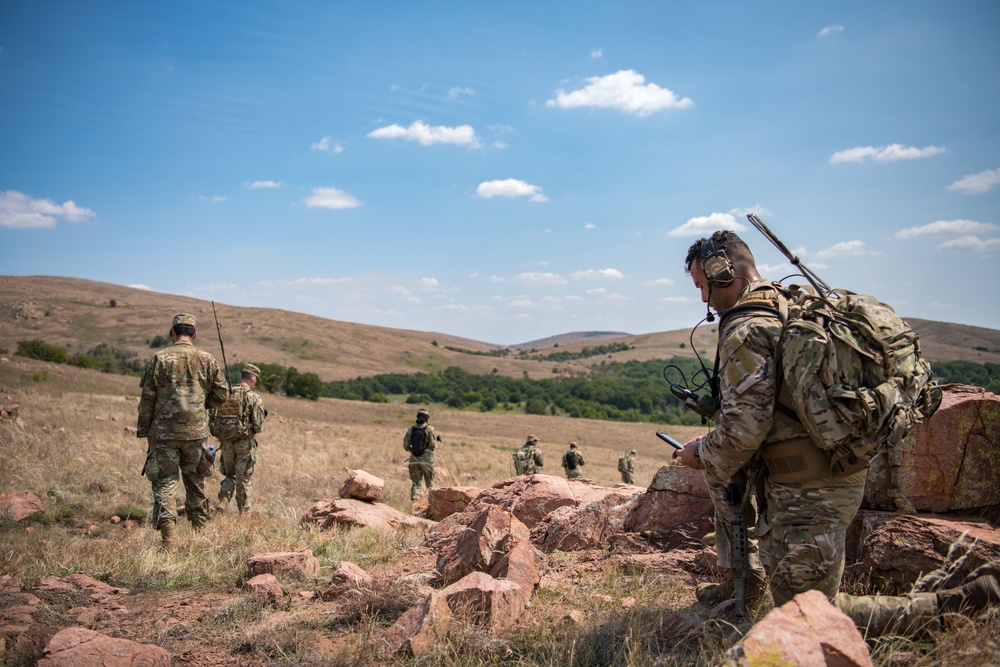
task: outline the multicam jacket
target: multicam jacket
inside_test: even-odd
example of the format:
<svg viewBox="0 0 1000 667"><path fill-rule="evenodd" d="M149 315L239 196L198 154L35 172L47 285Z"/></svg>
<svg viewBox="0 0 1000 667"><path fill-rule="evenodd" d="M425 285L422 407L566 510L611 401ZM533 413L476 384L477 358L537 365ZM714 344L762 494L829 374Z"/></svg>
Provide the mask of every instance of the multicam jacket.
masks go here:
<svg viewBox="0 0 1000 667"><path fill-rule="evenodd" d="M140 382L142 391L138 410L137 437L151 437L161 440L195 440L208 437L206 408L212 408L225 401L228 391L225 379L217 361L208 353L195 348L190 341L181 341L156 353L147 364Z"/></svg>

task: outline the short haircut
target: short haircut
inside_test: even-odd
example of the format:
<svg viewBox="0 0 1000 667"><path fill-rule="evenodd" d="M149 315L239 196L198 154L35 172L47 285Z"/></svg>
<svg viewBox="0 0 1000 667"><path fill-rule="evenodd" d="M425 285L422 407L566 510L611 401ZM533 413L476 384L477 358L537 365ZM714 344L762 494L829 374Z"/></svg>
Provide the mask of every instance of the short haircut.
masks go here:
<svg viewBox="0 0 1000 667"><path fill-rule="evenodd" d="M713 233L711 237L711 244L717 252L724 250L727 257L737 270L745 270L749 268L756 268L753 255L746 243L734 232L727 230L721 230ZM696 260L700 260L702 247L707 239L703 238L695 242L688 250L685 261L685 270L690 274L691 267Z"/></svg>
<svg viewBox="0 0 1000 667"><path fill-rule="evenodd" d="M243 372L241 370L241 381L244 380L248 380L252 378L257 377L253 373Z"/></svg>
<svg viewBox="0 0 1000 667"><path fill-rule="evenodd" d="M186 324L177 324L172 327L172 331L178 336L185 336L190 337L195 335L196 329L194 325Z"/></svg>

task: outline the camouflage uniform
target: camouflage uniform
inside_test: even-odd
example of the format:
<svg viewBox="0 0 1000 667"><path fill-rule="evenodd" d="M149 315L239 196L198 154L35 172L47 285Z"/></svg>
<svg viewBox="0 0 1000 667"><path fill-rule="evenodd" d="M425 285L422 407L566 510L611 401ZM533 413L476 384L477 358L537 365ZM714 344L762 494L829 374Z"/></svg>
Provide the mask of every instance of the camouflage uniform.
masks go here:
<svg viewBox="0 0 1000 667"><path fill-rule="evenodd" d="M564 455L562 461L562 466L568 479L578 478L582 477L582 468L585 464L584 458L581 452L576 448L576 443L572 443L570 448Z"/></svg>
<svg viewBox="0 0 1000 667"><path fill-rule="evenodd" d="M634 471L634 458L636 454L635 450L630 450L623 459L619 471L621 474L622 482L628 484L635 484Z"/></svg>
<svg viewBox="0 0 1000 667"><path fill-rule="evenodd" d="M529 475L536 474L539 468L543 467L543 457L536 445L538 439L530 435L527 441L515 455L520 467L520 474Z"/></svg>
<svg viewBox="0 0 1000 667"><path fill-rule="evenodd" d="M408 472L412 483L411 488L411 500L415 500L419 497L423 484L428 489L432 488L434 476L434 452L437 442L440 442L440 436L436 435L432 426L419 420L409 428L404 436L403 445L404 450L411 453L408 462ZM411 450L411 443L412 433L418 429L424 430L426 442L425 451L419 456L414 455Z"/></svg>
<svg viewBox="0 0 1000 667"><path fill-rule="evenodd" d="M211 475L211 464L205 445L208 435L205 410L220 404L228 397L227 385L218 363L210 354L194 347L190 341L180 339L175 344L156 353L147 364L140 382L141 396L138 408L137 436L148 438L147 462L143 472L152 483L153 503L153 526L162 531L165 524L175 524L174 499L182 476L185 489L185 513L193 526L200 527L208 518L207 503L204 493L204 477ZM194 324L194 316L178 314L173 324Z"/></svg>
<svg viewBox="0 0 1000 667"><path fill-rule="evenodd" d="M219 469L224 478L221 483L218 497L222 507L226 507L235 494L238 509L241 514L250 510L251 480L257 460L258 444L254 436L262 431L265 414L261 397L253 390L242 383L233 390L240 398L243 415L241 421L246 423L248 430L246 437L235 440L220 442L220 462ZM249 364L243 368L246 373L248 368L259 377L259 370L254 366Z"/></svg>
<svg viewBox="0 0 1000 667"><path fill-rule="evenodd" d="M808 437L803 425L774 407L779 384L775 352L783 324L777 316L758 311L743 311L723 319L719 337L721 409L714 429L702 439L699 450L715 511L716 545L720 567L730 568L730 514L737 510L726 503L722 494L730 479L744 468L752 474L760 465L758 455L764 445ZM802 592L816 588L832 599L837 594L844 566L846 530L862 501L867 470L841 477L827 476L813 481L790 484L776 483L763 469L763 491L756 523L756 536L759 541L759 559L770 578L770 586L776 607ZM760 279L744 290L741 301L753 290L773 284ZM748 494L741 509L746 517L754 516ZM782 365L794 364L794 359L782 359ZM755 568L755 556L751 555L751 568Z"/></svg>

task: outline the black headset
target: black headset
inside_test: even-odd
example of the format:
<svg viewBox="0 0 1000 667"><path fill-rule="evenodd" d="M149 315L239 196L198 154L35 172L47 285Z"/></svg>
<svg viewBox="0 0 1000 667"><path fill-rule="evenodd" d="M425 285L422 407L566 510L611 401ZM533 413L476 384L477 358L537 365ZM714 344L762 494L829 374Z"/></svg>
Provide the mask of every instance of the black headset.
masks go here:
<svg viewBox="0 0 1000 667"><path fill-rule="evenodd" d="M716 285L720 287L726 287L734 281L736 274L735 268L725 253L727 247L724 245L716 249L710 237L704 239L700 248L701 266L710 285Z"/></svg>

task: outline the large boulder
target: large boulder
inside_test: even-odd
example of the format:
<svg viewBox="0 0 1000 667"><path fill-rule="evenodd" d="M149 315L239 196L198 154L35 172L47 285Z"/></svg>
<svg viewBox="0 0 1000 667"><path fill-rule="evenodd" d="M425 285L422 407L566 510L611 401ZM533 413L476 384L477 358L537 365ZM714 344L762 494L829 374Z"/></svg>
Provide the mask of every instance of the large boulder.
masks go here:
<svg viewBox="0 0 1000 667"><path fill-rule="evenodd" d="M519 618L525 607L526 600L519 585L509 580L498 580L483 572L472 572L443 589L441 593L445 598L453 615L471 623L488 627L494 632L503 630L509 627Z"/></svg>
<svg viewBox="0 0 1000 667"><path fill-rule="evenodd" d="M423 601L402 615L386 632L383 638L388 655L403 654L418 656L425 652L437 641L446 636L452 615L446 599L440 591L432 591Z"/></svg>
<svg viewBox="0 0 1000 667"><path fill-rule="evenodd" d="M794 665L798 667L871 667L873 663L863 637L850 619L831 604L823 593L814 590L800 594L784 605L771 611L750 629L740 642L728 651L725 663L742 667L754 665Z"/></svg>
<svg viewBox="0 0 1000 667"><path fill-rule="evenodd" d="M171 661L170 654L164 649L156 645L144 644L124 639L114 638L80 627L70 627L60 631L51 638L44 650L44 657L36 663L40 667L133 667L139 665L151 667L170 667Z"/></svg>
<svg viewBox="0 0 1000 667"><path fill-rule="evenodd" d="M463 511L484 489L477 487L432 487L427 494L427 502L426 517L435 521L439 521L453 514Z"/></svg>
<svg viewBox="0 0 1000 667"><path fill-rule="evenodd" d="M372 576L362 568L349 561L342 561L332 576L329 586L321 593L322 599L327 600L333 599L351 590L358 590L370 587L373 581Z"/></svg>
<svg viewBox="0 0 1000 667"><path fill-rule="evenodd" d="M658 470L645 494L638 498L625 521L625 530L629 532L667 534L679 526L712 515L712 504L702 471L680 466L664 466Z"/></svg>
<svg viewBox="0 0 1000 667"><path fill-rule="evenodd" d="M276 606L282 603L284 599L284 593L279 581L273 574L266 573L257 575L251 578L244 583L244 588L251 594L264 603Z"/></svg>
<svg viewBox="0 0 1000 667"><path fill-rule="evenodd" d="M29 491L20 491L12 493L0 495L0 510L6 510L15 522L19 522L29 518L33 513L46 511L43 503L39 498Z"/></svg>
<svg viewBox="0 0 1000 667"><path fill-rule="evenodd" d="M383 480L363 470L351 470L348 477L339 490L338 495L342 498L351 498L366 501L376 502L382 500L385 484Z"/></svg>
<svg viewBox="0 0 1000 667"><path fill-rule="evenodd" d="M1000 503L1000 397L981 388L967 385L951 384L942 386L943 399L940 407L930 420L915 427L899 446L901 466L893 472L899 493L917 512L940 512L981 508ZM870 468L863 507L882 510L896 510L897 504L890 490L890 471L884 457L875 457Z"/></svg>
<svg viewBox="0 0 1000 667"><path fill-rule="evenodd" d="M556 550L569 551L593 548L606 545L612 536L624 532L625 522L641 491L636 491L628 495L626 491L636 487L625 487L621 490L616 489L602 498L576 507L561 507L549 514L544 523L537 527L533 534L537 535L535 541L544 550L550 552Z"/></svg>
<svg viewBox="0 0 1000 667"><path fill-rule="evenodd" d="M520 476L503 480L495 484L492 488L483 490L462 514L477 514L483 507L493 505L511 513L527 526L531 528L541 522L551 511L564 506L575 506L579 503L573 486L564 478L540 474ZM458 518L457 522L467 524L466 518Z"/></svg>
<svg viewBox="0 0 1000 667"><path fill-rule="evenodd" d="M380 530L392 530L402 527L423 527L433 525L434 522L405 514L387 505L380 503L371 503L351 498L341 498L333 500L326 499L316 502L301 518L300 523L313 523L323 528L329 528L335 524L365 526Z"/></svg>
<svg viewBox="0 0 1000 667"><path fill-rule="evenodd" d="M497 579L506 579L518 585L525 604L529 601L541 579L541 570L544 564L544 557L534 546L530 541L525 540L516 543L513 547L496 562L490 571L490 575Z"/></svg>
<svg viewBox="0 0 1000 667"><path fill-rule="evenodd" d="M976 568L988 562L1000 559L1000 530L993 529L988 522L971 518L946 518L937 516L913 515L861 510L847 530L846 558L852 569L859 570L872 576L875 580L895 584L912 584L922 575L938 568L944 561L950 547L964 533L968 533L966 544L976 540L962 567L954 573L954 584L961 583L962 578Z"/></svg>
<svg viewBox="0 0 1000 667"><path fill-rule="evenodd" d="M469 525L445 535L433 542L432 546L438 553L438 570L445 585L458 580L473 571L487 572L508 552L520 541L530 541L530 534L526 526L511 514L495 506L487 506L474 517Z"/></svg>

